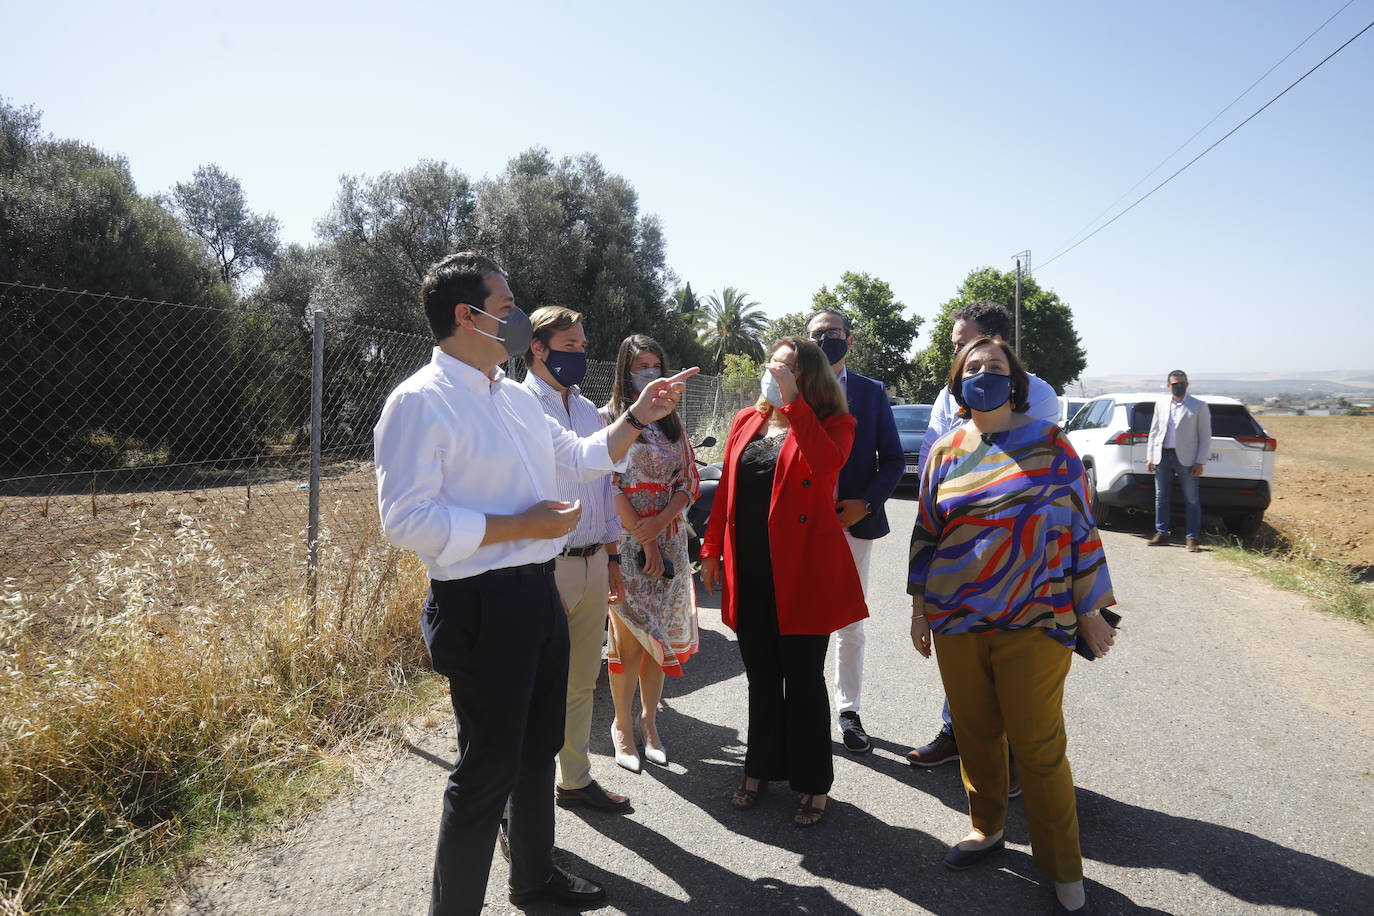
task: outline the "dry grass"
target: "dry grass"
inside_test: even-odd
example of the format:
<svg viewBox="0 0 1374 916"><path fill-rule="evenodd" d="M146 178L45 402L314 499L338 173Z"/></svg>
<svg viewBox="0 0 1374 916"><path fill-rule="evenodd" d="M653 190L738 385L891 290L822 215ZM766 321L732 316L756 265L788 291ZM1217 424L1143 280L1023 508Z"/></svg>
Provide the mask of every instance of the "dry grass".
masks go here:
<svg viewBox="0 0 1374 916"><path fill-rule="evenodd" d="M416 616L426 581L417 560L373 541L323 550L321 601L315 614L301 597L264 603L250 573L237 570L190 518L182 518L172 534L142 537L134 550L100 555L96 563L70 571L61 601L82 613L40 631L32 626L34 600L19 593L6 596L0 619L0 913L103 912L153 897L175 863L279 822L339 783L361 745L410 717L427 664L416 631Z"/></svg>
<svg viewBox="0 0 1374 916"><path fill-rule="evenodd" d="M1342 563L1320 557L1310 543L1289 544L1282 547L1260 550L1248 549L1242 546L1224 546L1217 549L1222 557L1249 569L1276 586L1316 598L1321 610L1374 625L1374 590L1362 581L1357 571Z"/></svg>

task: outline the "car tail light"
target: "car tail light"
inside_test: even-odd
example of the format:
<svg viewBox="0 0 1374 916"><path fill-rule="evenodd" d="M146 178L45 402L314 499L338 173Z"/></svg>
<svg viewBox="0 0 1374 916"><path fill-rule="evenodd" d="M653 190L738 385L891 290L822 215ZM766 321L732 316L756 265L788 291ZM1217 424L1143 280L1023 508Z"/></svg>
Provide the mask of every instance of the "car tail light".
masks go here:
<svg viewBox="0 0 1374 916"><path fill-rule="evenodd" d="M1262 448L1263 451L1270 452L1276 451L1277 444L1275 439L1266 437L1236 437L1236 441L1249 447Z"/></svg>
<svg viewBox="0 0 1374 916"><path fill-rule="evenodd" d="M1131 445L1147 441L1148 437L1148 433L1136 433L1128 431L1123 431L1115 434L1106 441L1106 444L1113 445Z"/></svg>

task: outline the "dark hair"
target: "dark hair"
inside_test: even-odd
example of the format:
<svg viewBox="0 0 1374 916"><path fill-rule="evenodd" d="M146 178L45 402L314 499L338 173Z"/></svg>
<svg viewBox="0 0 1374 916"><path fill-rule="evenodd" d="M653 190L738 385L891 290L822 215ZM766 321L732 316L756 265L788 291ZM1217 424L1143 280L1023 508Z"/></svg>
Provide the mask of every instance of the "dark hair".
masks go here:
<svg viewBox="0 0 1374 916"><path fill-rule="evenodd" d="M849 317L842 311L838 309L827 307L816 311L805 321L804 328L809 327L810 323L822 315L830 315L840 319L847 336L852 336L851 323Z"/></svg>
<svg viewBox="0 0 1374 916"><path fill-rule="evenodd" d="M1189 380L1186 372L1182 370L1172 370L1166 378L1166 382L1169 378L1182 377L1185 381Z"/></svg>
<svg viewBox="0 0 1374 916"><path fill-rule="evenodd" d="M424 279L421 294L428 322L437 340L441 341L453 335L456 329L454 310L459 303L483 309L491 291L486 278L492 275L506 276L504 272L492 259L474 252L460 252L448 256L431 266Z"/></svg>
<svg viewBox="0 0 1374 916"><path fill-rule="evenodd" d="M1011 316L1003 305L989 301L978 301L966 305L955 311L951 317L953 323L961 320L975 324L983 336L1010 339L1012 335L1012 323Z"/></svg>
<svg viewBox="0 0 1374 916"><path fill-rule="evenodd" d="M947 381L947 388L959 407L960 416L965 417L970 416L969 409L962 397L962 384L965 366L970 354L977 348L983 345L990 345L1000 348L1009 365L1012 388L1010 399L1013 412L1024 413L1029 409L1029 376L1010 344L1001 339L986 336L982 336L967 344L956 357L950 371Z"/></svg>
<svg viewBox="0 0 1374 916"><path fill-rule="evenodd" d="M606 410L610 420L614 421L633 405L638 395L630 380L630 367L642 352L649 351L660 357L663 374L667 375L668 360L662 347L651 337L641 334L632 334L622 341L617 354L614 380L611 395L606 405ZM671 441L677 442L684 432L678 410L655 422L657 426Z"/></svg>
<svg viewBox="0 0 1374 916"><path fill-rule="evenodd" d="M553 335L582 321L582 314L562 306L544 306L535 310L530 316L532 331L531 343L538 341L547 348ZM527 369L534 365L532 346L525 353L523 358Z"/></svg>
<svg viewBox="0 0 1374 916"><path fill-rule="evenodd" d="M836 414L848 412L847 399L828 359L816 343L803 337L789 336L778 340L770 351L770 356L784 346L791 347L796 353L796 378L799 395L804 399L818 418L822 420ZM767 414L773 410L772 404L761 397L755 405L760 412Z"/></svg>

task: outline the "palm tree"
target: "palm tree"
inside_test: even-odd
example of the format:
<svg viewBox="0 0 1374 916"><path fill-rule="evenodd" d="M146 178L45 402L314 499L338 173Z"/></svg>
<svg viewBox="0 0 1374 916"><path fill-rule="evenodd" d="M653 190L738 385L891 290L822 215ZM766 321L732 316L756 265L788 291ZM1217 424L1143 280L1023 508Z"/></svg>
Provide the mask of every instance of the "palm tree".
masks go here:
<svg viewBox="0 0 1374 916"><path fill-rule="evenodd" d="M726 354L742 354L760 362L763 357L762 337L768 327L768 319L757 302L748 300L748 294L729 286L719 294L706 297L704 309L704 330L700 339L713 358L715 369L718 373Z"/></svg>

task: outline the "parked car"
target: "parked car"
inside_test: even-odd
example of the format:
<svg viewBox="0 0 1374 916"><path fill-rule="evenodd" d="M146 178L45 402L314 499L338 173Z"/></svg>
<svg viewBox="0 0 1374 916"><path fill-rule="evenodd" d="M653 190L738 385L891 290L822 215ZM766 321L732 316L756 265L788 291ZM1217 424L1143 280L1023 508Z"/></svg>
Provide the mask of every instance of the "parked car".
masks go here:
<svg viewBox="0 0 1374 916"><path fill-rule="evenodd" d="M928 428L933 406L928 404L900 404L892 407L905 458L905 466L903 475L900 481L901 485L916 485L918 481L918 466L921 443Z"/></svg>
<svg viewBox="0 0 1374 916"><path fill-rule="evenodd" d="M1059 416L1058 425L1062 428L1066 428L1068 423L1074 418L1081 407L1089 402L1090 398L1061 396L1058 398L1059 404Z"/></svg>
<svg viewBox="0 0 1374 916"><path fill-rule="evenodd" d="M1148 393L1120 393L1098 396L1078 411L1066 428L1067 436L1085 464L1094 515L1099 524L1107 524L1113 510L1154 513L1154 475L1146 470L1148 434L1159 395ZM1276 440L1270 437L1241 402L1229 397L1201 396L1210 408L1213 438L1199 485L1204 513L1220 515L1231 532L1243 537L1253 537L1258 531L1271 498ZM1180 515L1185 510L1181 489L1176 480L1172 508Z"/></svg>

